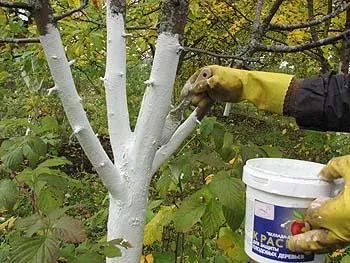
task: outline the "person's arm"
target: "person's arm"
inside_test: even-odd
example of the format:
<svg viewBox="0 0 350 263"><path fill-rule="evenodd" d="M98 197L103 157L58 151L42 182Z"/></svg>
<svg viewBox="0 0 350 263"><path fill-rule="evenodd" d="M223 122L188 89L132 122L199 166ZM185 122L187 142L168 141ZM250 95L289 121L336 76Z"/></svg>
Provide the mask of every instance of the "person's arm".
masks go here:
<svg viewBox="0 0 350 263"><path fill-rule="evenodd" d="M188 80L186 88L183 92L182 96L192 96L192 102L199 107L199 112L202 117L214 102L238 102L244 100L250 101L260 109L295 117L298 124L304 128L322 130L350 131L350 91L347 85L348 79L343 76L331 74L327 76L312 79L298 80L291 75L232 69L218 66L209 66L199 70ZM326 200L316 200L307 211L306 219L310 224L313 230L292 237L288 242L289 249L296 251L304 251L325 252L339 247L343 247L350 243L350 155L331 160L321 173L324 179L331 180L341 177L345 180L344 190L337 197Z"/></svg>
<svg viewBox="0 0 350 263"><path fill-rule="evenodd" d="M300 127L313 130L334 131L339 131L350 132L350 89L348 86L350 80L343 75L338 75L331 73L320 77L301 80L296 79L293 75L278 73L242 70L214 65L203 68L197 71L188 81L191 85L187 93L194 95L193 103L197 105L207 105L209 100L213 102L235 102L246 100L252 103L260 109L295 117L297 123ZM197 79L203 70L206 74L206 79L201 78L199 82Z"/></svg>
<svg viewBox="0 0 350 263"><path fill-rule="evenodd" d="M350 88L348 87L349 79L343 75L337 75L332 72L321 77L304 79L305 80L293 80L286 94L284 102L283 114L295 117L297 124L302 128L314 130L350 132Z"/></svg>

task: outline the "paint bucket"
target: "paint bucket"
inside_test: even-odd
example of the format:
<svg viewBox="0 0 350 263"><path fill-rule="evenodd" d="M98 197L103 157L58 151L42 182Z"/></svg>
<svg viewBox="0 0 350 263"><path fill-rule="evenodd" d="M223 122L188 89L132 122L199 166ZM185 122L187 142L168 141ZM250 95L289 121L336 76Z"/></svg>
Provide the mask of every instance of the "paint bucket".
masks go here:
<svg viewBox="0 0 350 263"><path fill-rule="evenodd" d="M321 180L318 175L324 165L316 163L298 160L278 158L260 158L248 160L243 170L243 181L247 186L246 199L245 244L245 251L250 258L257 262L262 263L291 262L312 262L323 263L325 258L324 255L318 255L311 253L294 253L286 248L286 242L289 236L297 234L303 231L303 223L302 218L307 208L314 199L322 197L331 197L339 193L343 185L343 180L339 179L333 182L328 182Z"/></svg>

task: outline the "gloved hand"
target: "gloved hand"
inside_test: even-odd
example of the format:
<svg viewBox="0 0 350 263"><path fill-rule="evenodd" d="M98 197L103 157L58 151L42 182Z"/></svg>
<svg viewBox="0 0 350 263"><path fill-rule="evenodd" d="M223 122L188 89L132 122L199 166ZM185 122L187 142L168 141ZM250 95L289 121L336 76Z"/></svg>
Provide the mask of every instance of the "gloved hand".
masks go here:
<svg viewBox="0 0 350 263"><path fill-rule="evenodd" d="M238 102L242 100L247 100L253 103L260 109L272 112L282 113L284 100L288 88L291 81L294 76L286 74L243 70L215 65L200 68L195 72L187 82L182 92L182 96L193 95L192 103L200 108L210 104L215 101L224 102Z"/></svg>
<svg viewBox="0 0 350 263"><path fill-rule="evenodd" d="M294 236L287 242L287 245L290 250L297 252L313 251L318 253L327 252L345 246L350 243L350 160L350 155L345 156L332 159L321 171L321 177L327 180L333 180L342 177L345 183L344 189L339 195L332 199L320 200L315 200L307 211L306 214L305 219L311 226L311 230L305 233Z"/></svg>

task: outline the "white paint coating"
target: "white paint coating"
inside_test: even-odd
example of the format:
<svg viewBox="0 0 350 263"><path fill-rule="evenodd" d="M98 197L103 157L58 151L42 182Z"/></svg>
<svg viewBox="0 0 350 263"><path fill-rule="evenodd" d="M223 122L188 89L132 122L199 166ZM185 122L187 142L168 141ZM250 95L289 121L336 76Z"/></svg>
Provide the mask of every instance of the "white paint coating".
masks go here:
<svg viewBox="0 0 350 263"><path fill-rule="evenodd" d="M136 138L135 144L133 150L133 154L137 157L137 161L142 163L143 165L136 167L137 171L144 173L147 169L149 174L147 176L151 177L151 168L158 143L160 139L164 125L165 119L168 112L174 83L175 79L179 56L177 52L179 44L178 35L175 35L167 33L161 33L157 40L156 50L151 73L149 80L151 80L152 84L151 86L147 86L142 103L135 130ZM151 143L155 141L157 143Z"/></svg>
<svg viewBox="0 0 350 263"><path fill-rule="evenodd" d="M124 19L122 14L113 14L110 7L110 1L107 1L107 13L106 17L107 35L107 52L105 77L103 78L105 87L108 118L108 128L110 137L111 145L113 151L114 159L118 162L123 153L123 145L131 135L127 102L126 89L126 45L124 36Z"/></svg>
<svg viewBox="0 0 350 263"><path fill-rule="evenodd" d="M224 116L226 117L229 116L232 105L232 103L226 103L223 115Z"/></svg>
<svg viewBox="0 0 350 263"><path fill-rule="evenodd" d="M107 263L132 263L139 262L142 250L143 238L149 183L154 173L163 161L167 159L193 130L197 124L196 113L192 113L188 119L176 130L169 142L157 151L165 120L169 108L179 57L178 49L179 47L178 36L166 33L160 34L157 41L157 47L151 74L149 79L134 134L130 130L126 96L126 53L123 16L110 13L107 3L107 60L105 77L102 78L105 84L107 101L109 130L115 160L115 165L111 162L91 128L82 105L81 100L76 90L68 61L57 28L52 25L48 25L46 35L40 37L56 87L58 91L73 132L78 139L93 166L101 177L110 194L110 203L107 236L108 240L122 238L131 243L132 248L122 250L123 255L121 258L107 259Z"/></svg>
<svg viewBox="0 0 350 263"><path fill-rule="evenodd" d="M153 162L152 169L152 174L154 174L158 169L162 163L172 155L181 144L191 133L194 130L198 123L196 110L194 110L191 114L186 120L183 124L181 124L170 139L168 143L164 145L157 151Z"/></svg>
<svg viewBox="0 0 350 263"><path fill-rule="evenodd" d="M51 24L47 24L47 34L40 37L40 41L43 47L55 85L58 90L65 112L72 127L82 147L93 166L101 177L105 185L113 196L116 196L124 194L118 188L122 189L118 170L110 160L95 135L90 125L76 90L70 67L63 47L59 32L55 26ZM105 162L106 166L99 167L100 162Z"/></svg>

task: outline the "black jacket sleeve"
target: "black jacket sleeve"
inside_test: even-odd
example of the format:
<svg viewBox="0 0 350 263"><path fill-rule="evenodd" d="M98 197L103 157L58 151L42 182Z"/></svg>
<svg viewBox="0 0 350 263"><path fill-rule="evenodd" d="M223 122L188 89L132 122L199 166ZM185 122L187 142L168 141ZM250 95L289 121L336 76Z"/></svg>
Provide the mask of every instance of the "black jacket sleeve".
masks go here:
<svg viewBox="0 0 350 263"><path fill-rule="evenodd" d="M321 77L306 79L302 80L296 95L295 108L296 108L295 115L297 123L300 127L307 129L327 131L331 131L350 132L350 77L346 77L343 75L338 75L332 72Z"/></svg>

